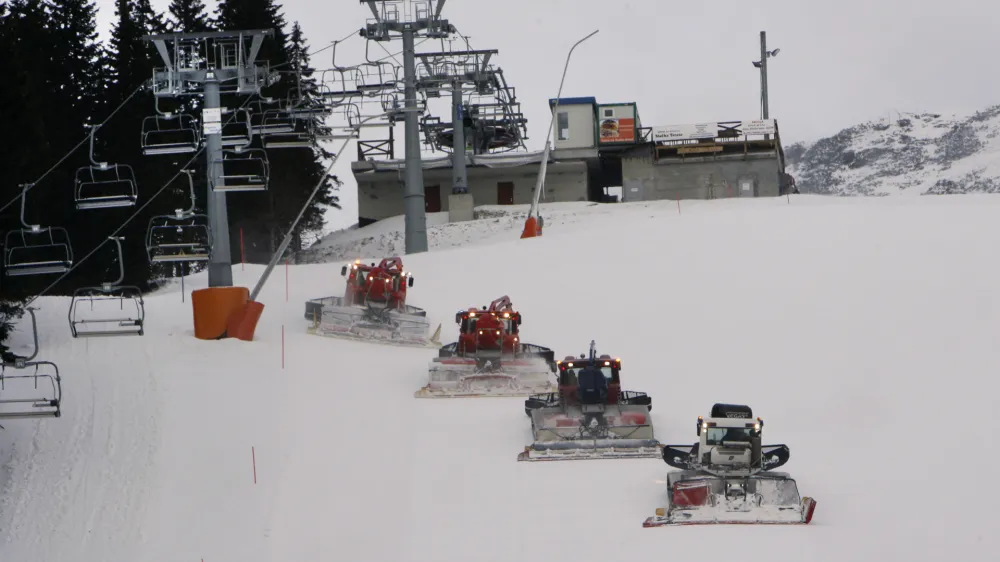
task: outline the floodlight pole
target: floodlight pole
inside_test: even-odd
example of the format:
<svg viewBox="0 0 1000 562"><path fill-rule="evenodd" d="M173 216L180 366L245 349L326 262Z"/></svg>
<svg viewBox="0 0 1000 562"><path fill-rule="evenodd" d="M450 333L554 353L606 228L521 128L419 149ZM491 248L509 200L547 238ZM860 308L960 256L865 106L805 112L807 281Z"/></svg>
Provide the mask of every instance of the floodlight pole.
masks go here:
<svg viewBox="0 0 1000 562"><path fill-rule="evenodd" d="M766 32L761 30L760 35L761 61L761 93L762 115L762 120L767 120L769 117L768 98L767 79L767 61L768 55L766 47Z"/></svg>
<svg viewBox="0 0 1000 562"><path fill-rule="evenodd" d="M546 142L542 155L539 173L536 182L532 204L529 211L524 231L521 238L536 237L541 231L541 225L539 224L538 207L541 191L543 187L551 145L549 139L555 124L559 101L571 57L576 47L589 38L598 33L598 29L574 43L570 50L566 59L554 106L551 111L550 124L545 138Z"/></svg>
<svg viewBox="0 0 1000 562"><path fill-rule="evenodd" d="M221 124L210 132L206 125L205 131L208 190L206 201L206 208L210 229L213 235L208 274L210 287L233 287L232 265L226 192L216 187L222 187L222 155ZM220 94L220 85L213 72L208 70L204 84L204 109L206 114L221 107ZM204 118L203 123L209 121Z"/></svg>

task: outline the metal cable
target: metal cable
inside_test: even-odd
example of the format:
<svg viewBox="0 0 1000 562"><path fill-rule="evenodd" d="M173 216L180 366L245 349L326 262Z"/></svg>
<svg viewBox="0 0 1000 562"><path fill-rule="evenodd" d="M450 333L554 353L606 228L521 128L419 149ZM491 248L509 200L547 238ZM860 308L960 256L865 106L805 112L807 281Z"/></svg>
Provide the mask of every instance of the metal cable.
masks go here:
<svg viewBox="0 0 1000 562"><path fill-rule="evenodd" d="M83 139L52 166L33 182L30 182L28 188L24 190L17 196L0 208L0 214L11 206L11 205L22 197L26 196L27 192L65 161L68 157L78 150L82 146L90 140L92 133L88 133L88 135ZM98 127L102 127L113 118L115 114L127 104L136 94L147 86L148 82L145 82L135 89Z"/></svg>

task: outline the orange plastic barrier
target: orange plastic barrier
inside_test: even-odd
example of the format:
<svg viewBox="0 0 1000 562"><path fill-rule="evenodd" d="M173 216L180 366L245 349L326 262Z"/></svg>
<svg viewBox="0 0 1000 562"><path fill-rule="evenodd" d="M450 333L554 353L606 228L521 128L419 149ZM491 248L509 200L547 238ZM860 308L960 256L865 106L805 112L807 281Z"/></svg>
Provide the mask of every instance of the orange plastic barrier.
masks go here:
<svg viewBox="0 0 1000 562"><path fill-rule="evenodd" d="M249 298L249 290L244 287L210 287L192 292L192 302L195 338L206 340L222 339L233 335L227 332L228 322L235 312L241 311L245 308Z"/></svg>
<svg viewBox="0 0 1000 562"><path fill-rule="evenodd" d="M262 314L264 309L264 304L254 301L248 301L241 309L233 313L228 320L227 331L230 337L234 337L244 341L252 341L255 333L255 329Z"/></svg>

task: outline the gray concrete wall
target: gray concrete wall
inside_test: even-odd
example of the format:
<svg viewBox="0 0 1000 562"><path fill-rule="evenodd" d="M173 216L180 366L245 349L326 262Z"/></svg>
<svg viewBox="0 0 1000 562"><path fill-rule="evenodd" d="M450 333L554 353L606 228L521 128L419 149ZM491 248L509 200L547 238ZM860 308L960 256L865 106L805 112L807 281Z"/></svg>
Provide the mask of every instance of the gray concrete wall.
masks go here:
<svg viewBox="0 0 1000 562"><path fill-rule="evenodd" d="M539 166L533 165L505 168L477 168L471 167L467 169L469 192L473 197L475 205L498 205L498 182L510 182L514 184L513 205L531 204ZM403 186L402 171L385 171L383 172L354 174L358 184L359 218L377 220L404 214L403 197ZM585 162L571 162L548 165L543 202L587 201L587 174ZM424 170L425 193L428 186L439 185L442 213L449 210L448 200L452 187L452 172L450 168Z"/></svg>
<svg viewBox="0 0 1000 562"><path fill-rule="evenodd" d="M732 197L758 197L779 196L780 180L779 160L774 152L743 155L727 155L716 159L710 158L665 159L656 162L650 153L643 152L624 156L622 162L623 202L671 199L714 199Z"/></svg>

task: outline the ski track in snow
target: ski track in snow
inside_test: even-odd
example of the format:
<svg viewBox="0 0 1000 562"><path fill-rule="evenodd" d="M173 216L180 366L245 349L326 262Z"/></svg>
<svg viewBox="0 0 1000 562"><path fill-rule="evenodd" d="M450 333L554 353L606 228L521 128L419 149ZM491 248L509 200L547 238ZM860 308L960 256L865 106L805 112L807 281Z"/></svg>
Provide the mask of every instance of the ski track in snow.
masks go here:
<svg viewBox="0 0 1000 562"><path fill-rule="evenodd" d="M594 338L600 352L623 357L623 387L650 393L655 436L664 444L694 442L693 422L716 402L746 402L766 421L765 440L791 447L787 470L819 505L812 526L719 526L643 529L641 523L664 503L666 465L659 459L518 463L515 457L532 438L522 398L415 399L435 350L383 346L308 335L304 300L342 293L341 262L291 266L287 302L284 275L274 274L259 298L266 306L253 343L194 339L189 296L182 302L178 283L146 297L146 336L73 341L64 322L68 298L39 299L40 358L57 362L63 377L64 417L50 420L8 421L0 435L3 489L0 505L0 562L391 560L432 562L697 558L715 543L750 562L880 560L987 562L995 559L997 517L976 484L990 481L1000 455L988 446L1000 353L994 341L1000 309L1000 270L995 265L1000 199L967 195L951 197L854 199L806 196L739 201L642 203L613 206L568 205L547 214L545 236L521 242L516 218L478 244L456 242L454 249L403 257L416 279L409 302L426 310L433 329L441 323L443 344L455 340L454 311L507 294L524 316L523 340L555 349L557 357L580 354ZM264 268L234 266L235 284L252 287ZM186 293L206 286L205 273L186 279ZM971 450L979 464L965 464Z"/></svg>
<svg viewBox="0 0 1000 562"><path fill-rule="evenodd" d="M100 552L114 559L131 559L130 551L140 537L136 523L144 517L145 497L152 482L148 478L157 446L155 380L149 353L144 346L130 345L128 339L79 339L52 337L40 329L40 358L52 354L62 356L59 364L64 396L63 416L59 419L28 422L35 427L29 451L14 464L0 514L0 529L8 530L5 542L32 545L33 560L71 560L81 552ZM55 299L39 317L40 326L55 324L59 305L69 306L69 299ZM91 376L82 375L77 366L86 365Z"/></svg>

